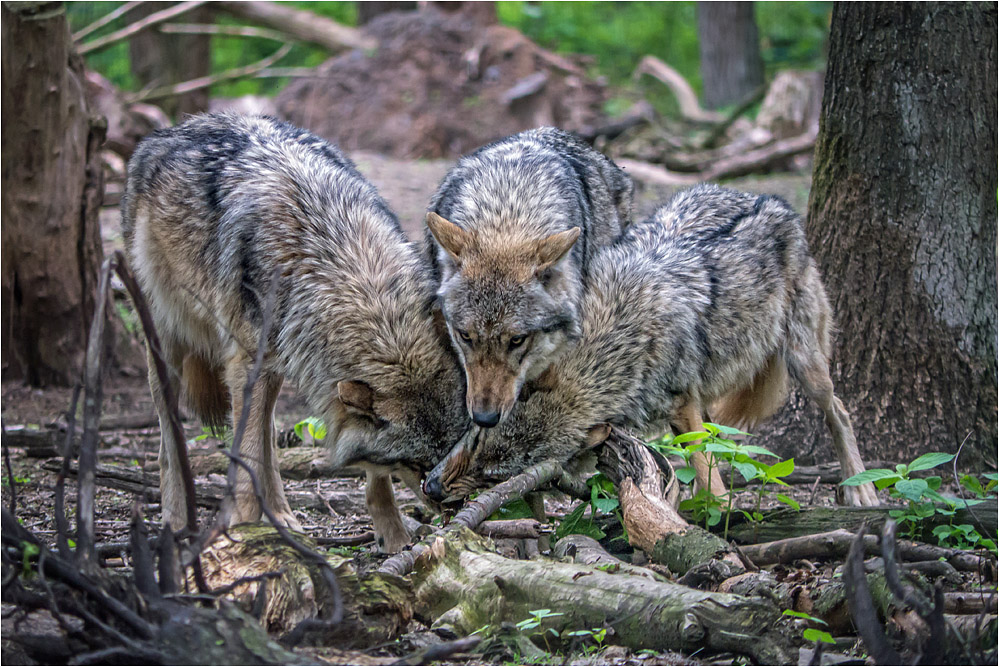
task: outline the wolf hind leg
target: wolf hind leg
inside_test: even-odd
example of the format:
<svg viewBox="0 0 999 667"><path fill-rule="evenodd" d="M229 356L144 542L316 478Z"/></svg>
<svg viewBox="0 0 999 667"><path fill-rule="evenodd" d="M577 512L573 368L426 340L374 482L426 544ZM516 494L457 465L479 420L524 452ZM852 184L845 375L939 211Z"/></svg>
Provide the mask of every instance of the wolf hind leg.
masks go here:
<svg viewBox="0 0 999 667"><path fill-rule="evenodd" d="M240 444L240 457L253 471L260 485L265 500L273 511L278 522L293 529L302 530L291 511L283 492L275 449L276 439L274 434L273 415L274 405L282 380L264 372L255 382L250 395L248 417ZM258 521L261 517L262 511L250 475L240 466L237 471L233 498L228 498L223 508L223 517L226 525ZM225 365L226 383L231 390L234 431L238 429L239 420L244 409L244 392L254 360L244 350L238 350L230 356Z"/></svg>
<svg viewBox="0 0 999 667"><path fill-rule="evenodd" d="M833 441L833 447L841 467L842 478L846 479L865 470L849 416L840 399L835 396L827 358L816 339L812 345L793 346L790 351L789 368L791 373L802 386L804 391L822 410ZM879 504L875 488L871 483L853 487L838 487L842 492L842 503L851 506L875 506Z"/></svg>
<svg viewBox="0 0 999 667"><path fill-rule="evenodd" d="M157 413L161 433L159 455L161 501L161 520L176 532L186 526L187 520L186 496L179 461L179 447L186 447L186 442L175 440L170 424L169 410L159 376L156 370L152 351L147 342L146 351L149 387ZM175 399L178 395L184 358L186 350L179 344L165 337L160 342L162 357L167 367L170 385Z"/></svg>
<svg viewBox="0 0 999 667"><path fill-rule="evenodd" d="M714 457L710 454L702 452L695 452L692 457L692 461L696 474L696 489L710 489L711 494L720 497L727 496L728 492L719 472ZM700 402L695 400L688 400L677 412L675 419L671 426L675 434L699 431L703 430L703 416Z"/></svg>

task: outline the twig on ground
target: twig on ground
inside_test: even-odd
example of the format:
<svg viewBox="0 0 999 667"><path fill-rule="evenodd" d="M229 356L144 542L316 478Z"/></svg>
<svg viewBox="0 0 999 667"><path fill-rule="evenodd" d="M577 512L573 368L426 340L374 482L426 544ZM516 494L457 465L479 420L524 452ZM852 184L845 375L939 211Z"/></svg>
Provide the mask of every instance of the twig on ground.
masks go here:
<svg viewBox="0 0 999 667"><path fill-rule="evenodd" d="M0 419L0 431L2 431L2 447L4 463L7 475L10 492L10 496L8 509L12 515L16 516L17 510L17 483L14 476L10 459L6 427Z"/></svg>
<svg viewBox="0 0 999 667"><path fill-rule="evenodd" d="M473 530L489 516L511 499L521 497L526 493L534 490L556 477L561 471L562 467L560 463L555 461L545 461L526 470L520 474L481 493L475 500L468 502L456 516L444 527L437 530L413 546L411 550L401 552L386 560L378 570L379 572L404 576L411 571L418 557L427 551L436 539L450 533L459 531L462 527Z"/></svg>
<svg viewBox="0 0 999 667"><path fill-rule="evenodd" d="M54 515L56 527L56 540L58 552L62 558L69 560L72 556L68 542L68 534L69 528L64 506L65 482L70 473L70 462L73 457L73 438L75 430L78 402L82 387L78 384L74 386L69 413L67 417L66 437L63 449L61 466L57 475L54 493Z"/></svg>
<svg viewBox="0 0 999 667"><path fill-rule="evenodd" d="M472 649L480 643L481 637L470 636L461 639L433 645L410 654L391 664L404 666L411 665L428 665L433 662L446 660L455 655Z"/></svg>

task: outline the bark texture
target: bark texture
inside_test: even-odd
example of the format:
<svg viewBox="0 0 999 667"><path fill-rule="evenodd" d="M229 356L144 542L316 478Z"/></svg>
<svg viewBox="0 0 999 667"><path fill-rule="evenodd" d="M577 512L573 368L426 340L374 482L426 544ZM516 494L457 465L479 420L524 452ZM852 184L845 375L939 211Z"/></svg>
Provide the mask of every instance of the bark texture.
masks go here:
<svg viewBox="0 0 999 667"><path fill-rule="evenodd" d="M995 465L997 431L996 296L996 225L997 7L991 3L836 3L833 13L828 66L807 225L808 242L821 270L840 331L833 352L833 381L851 416L863 456L905 462L926 451L954 452L970 434L958 466ZM830 458L824 445L816 451L816 442L829 442L819 411L798 393L772 422L777 449L803 463Z"/></svg>
<svg viewBox="0 0 999 667"><path fill-rule="evenodd" d="M142 31L129 40L129 53L131 70L141 88L156 88L204 77L210 75L211 55L211 35L165 34L154 28ZM208 110L209 89L201 89L161 100L158 104L170 116L179 121L185 114L194 114ZM182 16L183 20L192 23L211 23L213 14L210 8L202 6ZM132 20L139 20L164 9L163 3L143 3L133 10Z"/></svg>
<svg viewBox="0 0 999 667"><path fill-rule="evenodd" d="M69 29L61 2L10 2L2 5L2 285L3 377L23 379L34 385L68 385L78 378L83 359L102 254L97 214L103 190L99 151L104 134L103 119L90 119L84 92L83 61L71 51Z"/></svg>
<svg viewBox="0 0 999 667"><path fill-rule="evenodd" d="M697 2L697 17L704 104L709 108L716 108L739 101L754 92L764 81L763 67L753 2Z"/></svg>

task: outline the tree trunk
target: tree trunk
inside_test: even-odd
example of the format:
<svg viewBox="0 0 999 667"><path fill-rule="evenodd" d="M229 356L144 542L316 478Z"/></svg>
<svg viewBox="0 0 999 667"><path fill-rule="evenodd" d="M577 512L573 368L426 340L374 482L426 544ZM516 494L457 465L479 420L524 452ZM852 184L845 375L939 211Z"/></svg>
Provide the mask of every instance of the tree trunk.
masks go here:
<svg viewBox="0 0 999 667"><path fill-rule="evenodd" d="M717 108L740 101L761 86L764 80L758 33L754 15L753 2L697 2L697 17L704 104L709 108Z"/></svg>
<svg viewBox="0 0 999 667"><path fill-rule="evenodd" d="M129 40L129 50L131 70L141 88L166 86L210 75L211 55L211 35L163 34L156 27L138 33ZM158 105L170 116L178 120L185 114L194 114L208 110L209 89L201 89L161 100ZM200 7L187 13L184 17L189 23L212 23L212 13L210 7ZM143 3L133 10L132 19L139 20L164 9L162 3Z"/></svg>
<svg viewBox="0 0 999 667"><path fill-rule="evenodd" d="M98 149L104 137L103 119L90 119L85 95L83 61L71 52L69 29L61 2L15 2L2 4L2 110L2 211L2 282L3 378L20 378L34 385L68 385L78 380L86 345L102 251L97 213L104 189Z"/></svg>
<svg viewBox="0 0 999 667"><path fill-rule="evenodd" d="M968 440L958 464L962 469L994 461L997 436L996 259L996 219L997 13L995 4L843 3L834 6L820 133L817 145L807 231L810 248L820 266L840 331L833 355L836 392L851 414L862 454L866 457L906 462L926 451L956 452L967 436ZM773 421L778 449L804 463L815 457L814 442L828 439L819 411L798 395Z"/></svg>

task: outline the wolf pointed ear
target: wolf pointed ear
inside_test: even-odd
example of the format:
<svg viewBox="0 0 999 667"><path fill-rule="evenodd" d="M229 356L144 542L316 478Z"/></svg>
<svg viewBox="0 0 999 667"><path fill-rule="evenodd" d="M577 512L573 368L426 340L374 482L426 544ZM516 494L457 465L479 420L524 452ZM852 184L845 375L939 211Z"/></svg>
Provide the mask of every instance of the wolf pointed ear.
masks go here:
<svg viewBox="0 0 999 667"><path fill-rule="evenodd" d="M609 437L611 430L611 426L606 423L601 423L590 428L587 434L586 444L587 448L592 448L601 444Z"/></svg>
<svg viewBox="0 0 999 667"><path fill-rule="evenodd" d="M460 261L460 256L468 247L471 243L471 234L432 211L427 213L426 222L431 233L444 250L456 261Z"/></svg>
<svg viewBox="0 0 999 667"><path fill-rule="evenodd" d="M337 383L338 395L339 400L349 408L358 412L371 416L375 416L373 405L374 393L370 386L363 382L359 381L341 381Z"/></svg>
<svg viewBox="0 0 999 667"><path fill-rule="evenodd" d="M537 272L541 272L551 267L565 256L579 237L581 232L580 228L574 227L568 230L546 237L536 243L536 252L538 264Z"/></svg>

